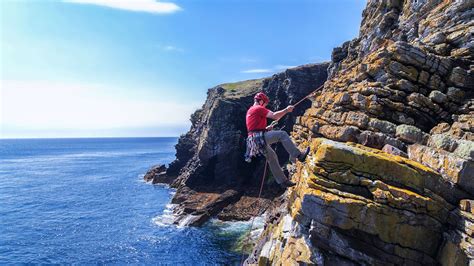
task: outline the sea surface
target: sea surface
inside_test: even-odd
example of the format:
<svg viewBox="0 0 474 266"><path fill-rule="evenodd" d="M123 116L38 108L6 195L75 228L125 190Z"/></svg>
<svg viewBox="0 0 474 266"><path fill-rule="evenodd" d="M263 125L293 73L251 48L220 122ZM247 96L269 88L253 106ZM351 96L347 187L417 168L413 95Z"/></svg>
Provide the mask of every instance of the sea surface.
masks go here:
<svg viewBox="0 0 474 266"><path fill-rule="evenodd" d="M37 264L168 264L176 265L235 264L240 263L241 253L234 251L238 238L249 226L244 223L225 223L214 221L201 228L182 228L169 224L172 206L168 204L174 191L162 185L153 185L143 182L142 177L153 164L169 164L174 158L176 138L102 138L98 139L0 139L0 264L32 263Z"/></svg>

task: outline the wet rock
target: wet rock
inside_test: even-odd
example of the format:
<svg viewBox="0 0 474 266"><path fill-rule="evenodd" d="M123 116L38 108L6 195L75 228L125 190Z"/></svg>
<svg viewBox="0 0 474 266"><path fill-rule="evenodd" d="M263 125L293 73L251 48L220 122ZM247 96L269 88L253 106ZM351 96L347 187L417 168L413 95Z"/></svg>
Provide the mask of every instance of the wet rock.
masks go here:
<svg viewBox="0 0 474 266"><path fill-rule="evenodd" d="M166 170L167 170L166 166L163 164L159 164L161 165L156 165L149 169L145 175L143 179L147 182L151 182L152 184L156 184L160 183L169 184L174 181L174 177L171 177L166 174Z"/></svg>
<svg viewBox="0 0 474 266"><path fill-rule="evenodd" d="M194 193L185 198L185 199L181 204L177 206L174 212L176 216L174 223L183 226L200 226L204 223L211 217L217 214L225 207L239 199L242 194L242 192L230 189L219 194L217 193Z"/></svg>

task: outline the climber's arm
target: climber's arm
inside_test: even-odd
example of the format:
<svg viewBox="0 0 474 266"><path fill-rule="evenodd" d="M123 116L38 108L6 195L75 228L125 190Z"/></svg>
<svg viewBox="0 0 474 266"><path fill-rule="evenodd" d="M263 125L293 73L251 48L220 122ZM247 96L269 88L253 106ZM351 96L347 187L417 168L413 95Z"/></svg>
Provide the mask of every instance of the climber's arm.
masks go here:
<svg viewBox="0 0 474 266"><path fill-rule="evenodd" d="M278 120L282 117L288 113L293 111L294 107L295 106L290 105L283 109L275 112L269 111L267 114L267 118L273 119L274 120Z"/></svg>

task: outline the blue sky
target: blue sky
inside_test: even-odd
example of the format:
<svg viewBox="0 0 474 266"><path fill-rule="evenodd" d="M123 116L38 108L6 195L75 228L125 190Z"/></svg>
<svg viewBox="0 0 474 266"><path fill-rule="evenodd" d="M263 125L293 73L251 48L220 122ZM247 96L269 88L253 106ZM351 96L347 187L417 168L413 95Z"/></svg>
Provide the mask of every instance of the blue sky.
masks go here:
<svg viewBox="0 0 474 266"><path fill-rule="evenodd" d="M1 92L1 137L90 137L113 136L178 136L189 128L189 115L204 102L207 89L221 83L269 76L288 67L329 60L333 48L357 36L365 0L262 1L192 1L158 2L154 0L89 0L45 1L7 0L1 2L1 39L0 56Z"/></svg>

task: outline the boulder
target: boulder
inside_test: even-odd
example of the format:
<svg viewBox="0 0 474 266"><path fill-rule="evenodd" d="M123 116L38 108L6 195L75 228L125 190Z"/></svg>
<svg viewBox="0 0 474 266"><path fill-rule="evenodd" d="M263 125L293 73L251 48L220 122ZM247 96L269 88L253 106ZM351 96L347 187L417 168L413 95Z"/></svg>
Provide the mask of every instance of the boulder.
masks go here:
<svg viewBox="0 0 474 266"><path fill-rule="evenodd" d="M439 91L435 90L430 92L429 98L434 102L439 103L437 104L442 104L446 103L446 102L448 98L445 94Z"/></svg>
<svg viewBox="0 0 474 266"><path fill-rule="evenodd" d="M423 132L418 128L414 126L402 124L396 127L396 137L405 142L410 143L425 143L428 137L428 135Z"/></svg>

